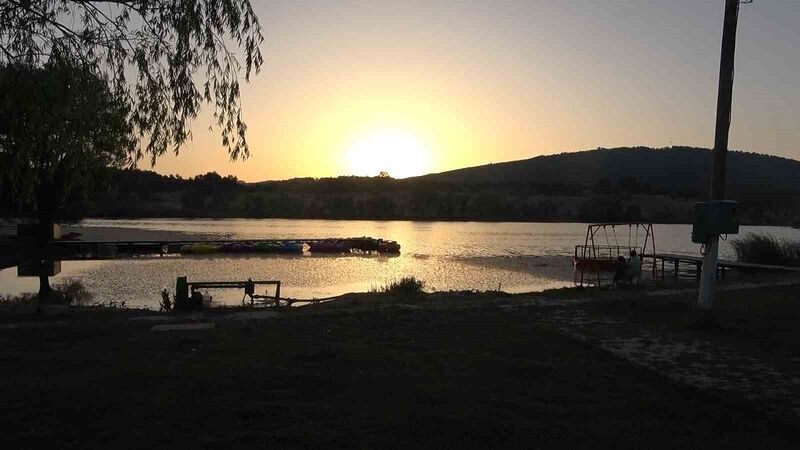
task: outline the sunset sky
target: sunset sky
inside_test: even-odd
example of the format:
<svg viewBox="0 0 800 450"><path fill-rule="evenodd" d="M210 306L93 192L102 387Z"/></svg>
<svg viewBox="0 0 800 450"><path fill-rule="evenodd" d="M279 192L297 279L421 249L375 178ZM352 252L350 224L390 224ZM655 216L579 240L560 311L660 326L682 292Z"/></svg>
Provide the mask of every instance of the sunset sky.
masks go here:
<svg viewBox="0 0 800 450"><path fill-rule="evenodd" d="M675 145L712 146L724 0L692 0L434 1L253 1L265 33L263 72L241 91L252 156L247 161L230 162L216 131L208 132L209 114L202 115L195 124L194 139L177 156L163 156L154 169L161 173L189 176L212 171L250 181L308 176L375 175L382 169L398 177L555 153L603 147L643 145L657 147ZM800 0L757 0L740 8L730 148L800 159Z"/></svg>

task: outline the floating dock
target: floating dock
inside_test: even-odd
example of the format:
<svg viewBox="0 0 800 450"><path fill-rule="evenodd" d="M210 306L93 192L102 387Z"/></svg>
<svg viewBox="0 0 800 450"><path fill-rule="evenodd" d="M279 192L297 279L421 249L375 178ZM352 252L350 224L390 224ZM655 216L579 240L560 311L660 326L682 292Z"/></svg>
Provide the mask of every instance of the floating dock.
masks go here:
<svg viewBox="0 0 800 450"><path fill-rule="evenodd" d="M308 251L313 254L373 253L388 254L399 254L400 246L396 241L367 237L354 237L352 238L297 238L275 239L204 239L182 240L112 240L99 241L61 240L51 241L48 248L48 256L54 260L98 260L140 256L160 256L192 254L302 253ZM3 258L3 267L9 267L33 256L36 251L34 246L12 241L8 247L13 257Z"/></svg>

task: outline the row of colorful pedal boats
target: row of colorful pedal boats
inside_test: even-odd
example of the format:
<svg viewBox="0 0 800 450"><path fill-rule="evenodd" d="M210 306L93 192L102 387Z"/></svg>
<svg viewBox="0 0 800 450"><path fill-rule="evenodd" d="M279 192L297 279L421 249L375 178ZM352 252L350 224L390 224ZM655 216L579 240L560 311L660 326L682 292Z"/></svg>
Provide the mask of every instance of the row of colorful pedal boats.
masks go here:
<svg viewBox="0 0 800 450"><path fill-rule="evenodd" d="M345 239L334 239L312 240L307 242L299 241L244 242L215 243L211 242L197 242L180 246L178 252L182 254L244 253L268 253L301 254L307 251L311 253L339 254L344 253L374 253L396 254L400 252L400 245L396 241L368 238L347 238Z"/></svg>

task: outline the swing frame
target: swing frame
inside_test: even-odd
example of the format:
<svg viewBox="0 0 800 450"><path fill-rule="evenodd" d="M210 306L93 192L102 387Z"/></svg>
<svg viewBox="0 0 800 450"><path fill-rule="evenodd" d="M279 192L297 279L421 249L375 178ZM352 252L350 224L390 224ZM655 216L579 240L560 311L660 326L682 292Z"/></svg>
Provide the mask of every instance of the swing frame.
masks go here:
<svg viewBox="0 0 800 450"><path fill-rule="evenodd" d="M653 279L657 279L657 265L654 256L656 254L654 228L652 223L644 222L620 222L618 223L607 223L589 224L583 245L576 245L573 259L575 284L581 286L595 282L597 286L602 285L601 273L608 272L614 272L617 258L622 255L627 256L631 250L635 250L641 258L642 266L645 267L645 258L652 259L651 267ZM628 228L627 245L620 245L617 228ZM613 245L609 236L609 229L614 240ZM605 237L605 245L601 244L601 237Z"/></svg>

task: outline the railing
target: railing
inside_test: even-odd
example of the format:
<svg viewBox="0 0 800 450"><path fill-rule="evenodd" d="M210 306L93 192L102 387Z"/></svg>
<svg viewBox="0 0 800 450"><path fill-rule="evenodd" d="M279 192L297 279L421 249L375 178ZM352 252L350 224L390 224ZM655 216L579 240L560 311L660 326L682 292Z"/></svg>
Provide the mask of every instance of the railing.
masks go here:
<svg viewBox="0 0 800 450"><path fill-rule="evenodd" d="M256 300L272 300L277 307L280 303L280 298L281 282L276 280L258 281L251 281L186 281L190 291L204 288L207 289L243 289L245 292L245 297L249 295L251 300L251 305ZM255 285L273 285L276 287L274 296L264 295L258 295L254 293L248 294L247 290L248 286L252 286L254 290Z"/></svg>
<svg viewBox="0 0 800 450"><path fill-rule="evenodd" d="M574 254L575 258L600 259L608 259L615 260L620 256L628 257L631 251L641 252L641 248L634 246L610 246L586 245L580 244L575 246L575 250Z"/></svg>

